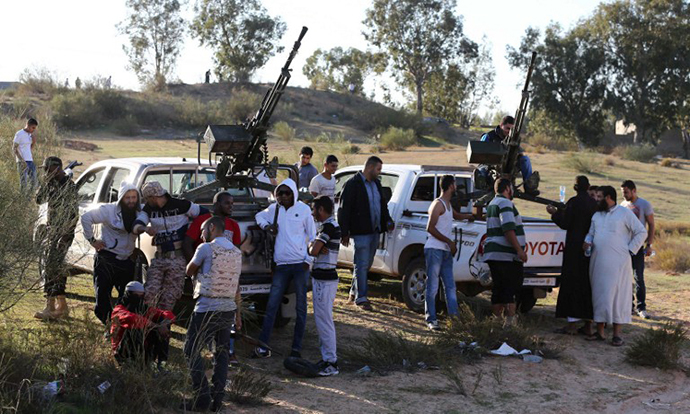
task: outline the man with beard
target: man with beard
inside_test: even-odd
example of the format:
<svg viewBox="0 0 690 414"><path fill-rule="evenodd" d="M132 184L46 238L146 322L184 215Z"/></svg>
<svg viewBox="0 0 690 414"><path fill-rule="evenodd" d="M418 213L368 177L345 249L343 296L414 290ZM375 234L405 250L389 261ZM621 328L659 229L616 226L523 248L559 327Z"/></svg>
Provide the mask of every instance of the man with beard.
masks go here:
<svg viewBox="0 0 690 414"><path fill-rule="evenodd" d="M600 186L597 191L598 211L593 215L590 228L583 245L585 251L591 248L590 274L594 319L597 324L597 332L586 339L604 341L604 329L606 323L613 324L613 336L611 344L620 347L623 343L621 336L621 325L631 323L632 285L630 279L632 271L631 257L641 248L647 236L647 232L642 224L632 211L616 204L616 190L610 186Z"/></svg>
<svg viewBox="0 0 690 414"><path fill-rule="evenodd" d="M131 361L142 361L147 365L156 359L160 362L167 360L168 350L167 339L170 335L170 327L175 318L172 312L147 307L144 302L144 287L140 282L132 281L127 284L120 304L115 307L112 312L111 337L111 345L114 357L121 364Z"/></svg>
<svg viewBox="0 0 690 414"><path fill-rule="evenodd" d="M636 289L635 294L637 301L637 308L632 310L638 314L642 319L649 319L646 309L646 288L644 279L645 257L652 255L652 246L655 234L655 230L654 211L650 202L637 196L636 184L631 180L627 180L622 183L621 188L623 194L624 200L620 205L631 210L638 218L643 225L648 228L647 238L645 246L633 255L632 260L632 264L634 271L634 277Z"/></svg>
<svg viewBox="0 0 690 414"><path fill-rule="evenodd" d="M36 201L38 205L48 202L48 217L45 236L45 258L43 271L44 289L46 297L46 305L44 310L35 313L34 318L46 320L66 317L69 312L65 295L67 272L64 263L67 252L72 243L79 213L77 188L70 178L64 172L61 158L50 156L45 159L42 167L45 173L45 181L38 190Z"/></svg>
<svg viewBox="0 0 690 414"><path fill-rule="evenodd" d="M118 290L118 297L123 297L126 284L133 280L135 272L135 264L131 257L134 251L137 236L145 231L148 220L147 216L141 211L140 194L135 185L122 181L118 195L117 202L103 205L82 215L81 222L85 238L96 250L94 269L94 283L96 303L94 311L99 320L106 325L112 311L111 296L113 286ZM94 238L94 224L101 224L101 239Z"/></svg>
<svg viewBox="0 0 690 414"><path fill-rule="evenodd" d="M493 315L497 317L506 317L507 324L513 324L516 310L515 299L523 285L523 265L528 259L525 250L525 235L521 216L512 201L514 192L511 180L504 178L496 180L494 187L496 195L487 207L487 237L485 241L483 259L489 266L493 282L491 301Z"/></svg>
<svg viewBox="0 0 690 414"><path fill-rule="evenodd" d="M574 187L577 195L569 199L564 210L556 208L550 205L546 208L554 223L567 232L563 257L561 279L556 311L556 318L566 318L567 326L556 330L556 333L575 335L579 332L586 335L592 335L591 320L593 315L592 306L592 294L589 276L589 257L585 256L582 246L586 233L590 227L592 215L596 212L597 202L588 195L589 183L587 176L577 176ZM577 329L576 325L581 320L585 320L583 328Z"/></svg>

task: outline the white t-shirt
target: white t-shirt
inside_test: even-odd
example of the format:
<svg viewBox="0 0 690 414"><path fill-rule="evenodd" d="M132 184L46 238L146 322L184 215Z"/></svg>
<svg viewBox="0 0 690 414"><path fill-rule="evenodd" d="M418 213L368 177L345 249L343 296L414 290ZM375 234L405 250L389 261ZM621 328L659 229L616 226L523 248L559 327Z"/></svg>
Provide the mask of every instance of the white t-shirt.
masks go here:
<svg viewBox="0 0 690 414"><path fill-rule="evenodd" d="M15 135L13 142L18 145L18 150L21 155L21 159L15 156L17 162L22 161L33 161L31 150L32 136L27 132L24 129L20 129Z"/></svg>
<svg viewBox="0 0 690 414"><path fill-rule="evenodd" d="M329 197L334 201L335 189L335 179L332 175L330 180L325 178L322 174L318 174L312 179L309 187L309 191L316 193L319 195L325 195Z"/></svg>

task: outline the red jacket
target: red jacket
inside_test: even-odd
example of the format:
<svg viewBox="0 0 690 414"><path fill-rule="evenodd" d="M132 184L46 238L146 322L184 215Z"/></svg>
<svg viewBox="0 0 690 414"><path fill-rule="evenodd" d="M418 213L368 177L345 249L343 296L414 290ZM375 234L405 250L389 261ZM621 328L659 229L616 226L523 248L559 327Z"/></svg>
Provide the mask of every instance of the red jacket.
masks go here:
<svg viewBox="0 0 690 414"><path fill-rule="evenodd" d="M112 351L116 352L124 335L125 329L142 329L149 328L156 323L158 323L164 319L170 320L171 322L175 320L175 315L170 311L165 311L151 307L147 311L145 315L138 314L130 311L123 305L117 305L113 310L111 316L111 341Z"/></svg>

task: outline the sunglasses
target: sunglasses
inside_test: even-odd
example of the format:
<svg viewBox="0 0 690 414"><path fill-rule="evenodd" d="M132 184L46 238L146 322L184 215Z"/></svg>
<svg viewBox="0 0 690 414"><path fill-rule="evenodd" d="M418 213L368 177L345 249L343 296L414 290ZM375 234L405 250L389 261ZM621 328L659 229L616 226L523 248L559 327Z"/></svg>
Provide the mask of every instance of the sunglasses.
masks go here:
<svg viewBox="0 0 690 414"><path fill-rule="evenodd" d="M292 192L290 191L279 191L275 194L277 194L277 196L287 196L292 195Z"/></svg>

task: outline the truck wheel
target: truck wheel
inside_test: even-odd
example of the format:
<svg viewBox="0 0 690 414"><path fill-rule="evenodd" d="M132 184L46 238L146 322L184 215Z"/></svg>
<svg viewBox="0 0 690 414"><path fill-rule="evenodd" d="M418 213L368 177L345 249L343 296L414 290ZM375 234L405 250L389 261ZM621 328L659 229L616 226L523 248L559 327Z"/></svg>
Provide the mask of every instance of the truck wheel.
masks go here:
<svg viewBox="0 0 690 414"><path fill-rule="evenodd" d="M516 299L516 308L519 313L526 313L530 311L535 305L537 301L532 288L523 288L517 296Z"/></svg>
<svg viewBox="0 0 690 414"><path fill-rule="evenodd" d="M405 302L409 309L419 313L424 312L425 303L426 281L427 276L426 271L425 259L422 257L418 257L411 261L405 270L402 282L402 295Z"/></svg>

